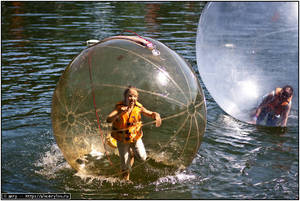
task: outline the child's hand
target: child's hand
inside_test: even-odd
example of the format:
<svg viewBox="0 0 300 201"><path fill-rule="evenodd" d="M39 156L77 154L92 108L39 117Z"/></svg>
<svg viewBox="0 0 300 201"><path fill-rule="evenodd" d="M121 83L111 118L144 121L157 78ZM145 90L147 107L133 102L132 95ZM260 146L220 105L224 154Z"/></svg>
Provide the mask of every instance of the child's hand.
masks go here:
<svg viewBox="0 0 300 201"><path fill-rule="evenodd" d="M119 112L122 112L120 113L125 112L128 110L128 106L123 106L119 108Z"/></svg>
<svg viewBox="0 0 300 201"><path fill-rule="evenodd" d="M155 113L156 127L160 127L162 122L160 115L160 114L155 112Z"/></svg>

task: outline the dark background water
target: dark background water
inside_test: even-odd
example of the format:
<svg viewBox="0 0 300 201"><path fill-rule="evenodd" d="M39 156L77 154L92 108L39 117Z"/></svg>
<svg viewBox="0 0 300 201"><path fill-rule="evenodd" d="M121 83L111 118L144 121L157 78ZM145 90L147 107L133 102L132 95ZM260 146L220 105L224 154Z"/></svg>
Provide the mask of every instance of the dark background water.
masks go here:
<svg viewBox="0 0 300 201"><path fill-rule="evenodd" d="M120 34L125 30L135 31L141 35L159 40L184 57L197 73L195 45L198 21L205 2L58 2L46 2L1 2L1 110L2 114L1 125L2 134L1 139L1 191L11 193L63 193L71 193L73 199L299 199L299 131L298 126L289 127L285 130L258 127L238 121L225 114L213 100L202 83L206 97L208 118L207 127L202 144L192 164L183 172L161 178L146 185L111 183L107 181L76 174L65 161L55 142L51 125L51 103L52 95L59 78L67 65L85 47L85 41L92 39L101 39Z"/></svg>

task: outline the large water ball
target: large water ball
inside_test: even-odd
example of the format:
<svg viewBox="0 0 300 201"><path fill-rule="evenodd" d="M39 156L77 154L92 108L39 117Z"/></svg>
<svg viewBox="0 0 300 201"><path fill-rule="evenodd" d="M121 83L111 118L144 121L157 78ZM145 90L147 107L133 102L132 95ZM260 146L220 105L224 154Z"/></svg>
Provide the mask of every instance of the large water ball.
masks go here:
<svg viewBox="0 0 300 201"><path fill-rule="evenodd" d="M287 125L298 125L298 2L212 2L207 4L201 15L198 26L196 43L197 63L201 78L211 95L224 111L234 117L242 121L249 122L252 111L259 104L263 96L279 87L286 85L291 85L294 89L295 94L292 101L292 108Z"/></svg>
<svg viewBox="0 0 300 201"><path fill-rule="evenodd" d="M136 86L139 94L139 101L145 108L160 113L162 120L162 127L156 127L154 121L146 116L142 118L144 135L143 140L148 156L146 162L136 162L133 167L131 176L132 180L139 178L149 180L165 175L186 167L191 163L200 146L206 125L206 110L204 94L198 80L187 62L176 53L158 41L148 38L142 39L137 37L117 36L101 41L83 50L68 66L61 77L54 92L52 106L52 121L55 138L58 145L67 161L74 169L89 175L99 175L107 177L118 177L120 173L120 161L118 155L118 149L111 146L111 124L106 123L106 117L115 107L118 102L123 100L123 92L130 85Z"/></svg>

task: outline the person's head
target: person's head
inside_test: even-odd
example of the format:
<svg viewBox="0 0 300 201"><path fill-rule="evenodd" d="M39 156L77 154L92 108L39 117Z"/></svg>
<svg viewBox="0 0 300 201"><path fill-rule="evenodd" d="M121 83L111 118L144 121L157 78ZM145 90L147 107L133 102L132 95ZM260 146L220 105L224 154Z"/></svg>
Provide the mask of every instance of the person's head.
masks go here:
<svg viewBox="0 0 300 201"><path fill-rule="evenodd" d="M282 89L281 96L282 94L282 97L286 99L290 98L293 94L293 88L289 85L285 85Z"/></svg>
<svg viewBox="0 0 300 201"><path fill-rule="evenodd" d="M136 88L132 86L129 86L124 92L124 100L126 105L135 105L137 100L138 100L138 92Z"/></svg>

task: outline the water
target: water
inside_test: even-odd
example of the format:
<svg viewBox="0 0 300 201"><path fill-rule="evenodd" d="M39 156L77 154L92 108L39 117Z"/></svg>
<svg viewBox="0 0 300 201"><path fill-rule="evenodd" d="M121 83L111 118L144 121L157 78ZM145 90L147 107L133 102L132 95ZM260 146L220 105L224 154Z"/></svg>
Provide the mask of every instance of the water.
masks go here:
<svg viewBox="0 0 300 201"><path fill-rule="evenodd" d="M2 40L1 60L2 128L2 147L1 192L18 193L63 193L71 193L73 199L299 199L299 126L289 127L285 130L281 129L269 129L246 124L236 120L224 113L211 97L205 88L208 113L208 123L204 138L198 153L192 164L183 172L165 177L146 184L112 182L105 179L93 178L77 174L66 162L56 144L51 125L51 102L54 89L59 78L67 65L85 47L85 41L89 39L100 39L119 34L124 30L132 30L144 36L155 38L165 44L188 60L197 73L195 46L197 27L201 11L204 6L204 2L164 2L160 3L134 2L1 2L2 14L1 18Z"/></svg>

